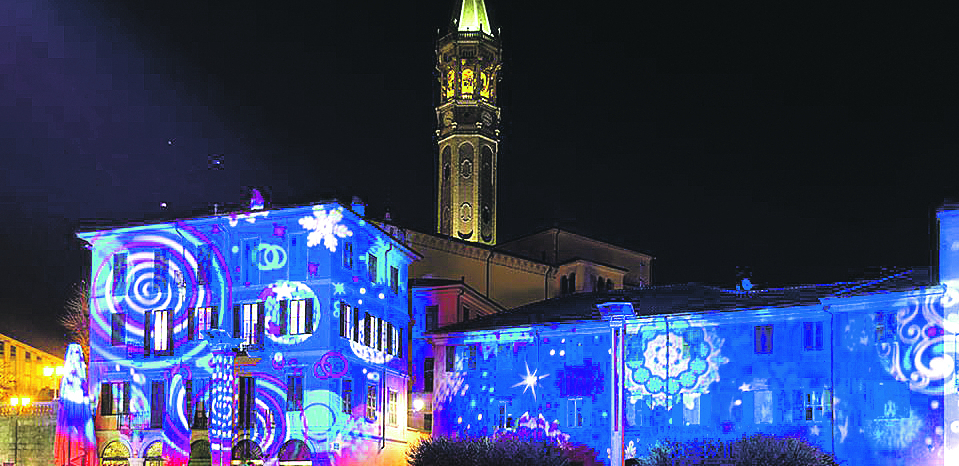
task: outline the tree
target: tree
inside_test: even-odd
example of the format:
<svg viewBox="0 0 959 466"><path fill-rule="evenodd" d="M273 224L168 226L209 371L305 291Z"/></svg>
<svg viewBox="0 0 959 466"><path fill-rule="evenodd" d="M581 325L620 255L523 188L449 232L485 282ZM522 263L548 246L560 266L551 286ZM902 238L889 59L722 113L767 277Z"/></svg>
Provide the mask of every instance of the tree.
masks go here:
<svg viewBox="0 0 959 466"><path fill-rule="evenodd" d="M13 365L10 361L0 361L0 400L7 400L12 395L13 395L17 385L17 380Z"/></svg>
<svg viewBox="0 0 959 466"><path fill-rule="evenodd" d="M89 289L84 281L75 284L71 296L66 303L65 312L60 319L60 323L67 329L71 342L76 342L81 346L85 360L89 361L90 342L89 337L89 323L90 319L89 306Z"/></svg>

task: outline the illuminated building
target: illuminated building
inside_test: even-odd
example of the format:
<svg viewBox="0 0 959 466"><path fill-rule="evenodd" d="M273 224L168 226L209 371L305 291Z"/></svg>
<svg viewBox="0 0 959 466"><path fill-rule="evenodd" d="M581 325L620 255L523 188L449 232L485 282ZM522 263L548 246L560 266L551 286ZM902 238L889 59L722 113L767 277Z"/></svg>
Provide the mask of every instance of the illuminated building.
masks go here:
<svg viewBox="0 0 959 466"><path fill-rule="evenodd" d="M956 459L959 410L956 406L955 333L959 309L959 210L940 211L939 281L934 283L921 271L894 271L877 280L749 291L727 290L694 284L661 286L559 297L426 332L433 345L449 349L438 353L433 392L451 391L455 396L433 398L433 435L539 436L575 450L582 464L619 464L627 458L643 456L658 440L734 439L754 433L806 439L851 466L952 464Z"/></svg>
<svg viewBox="0 0 959 466"><path fill-rule="evenodd" d="M35 401L51 401L54 397L59 386L59 378L62 374L64 360L5 334L0 334L0 379L3 383L0 387L0 398L5 402L11 396L28 397Z"/></svg>
<svg viewBox="0 0 959 466"><path fill-rule="evenodd" d="M259 210L79 233L92 249L90 395L96 407L95 430L102 465L148 464L185 465L191 457L200 464L236 464L240 461L282 465L325 464L400 464L405 450L407 398L406 330L410 324L406 276L409 264L419 256L362 216L362 204L348 208L329 203L294 208Z"/></svg>

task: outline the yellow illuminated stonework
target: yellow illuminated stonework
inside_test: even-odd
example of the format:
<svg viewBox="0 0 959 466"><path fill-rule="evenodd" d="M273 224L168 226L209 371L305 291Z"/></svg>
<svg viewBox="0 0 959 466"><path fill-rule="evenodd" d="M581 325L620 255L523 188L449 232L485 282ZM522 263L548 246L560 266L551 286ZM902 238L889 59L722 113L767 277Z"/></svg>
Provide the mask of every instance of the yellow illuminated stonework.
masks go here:
<svg viewBox="0 0 959 466"><path fill-rule="evenodd" d="M475 87L475 82L474 73L472 69L467 68L463 70L462 75L462 97L467 98L471 98L473 95Z"/></svg>
<svg viewBox="0 0 959 466"><path fill-rule="evenodd" d="M483 70L480 74L480 96L484 98L490 98L490 82L489 75Z"/></svg>
<svg viewBox="0 0 959 466"><path fill-rule="evenodd" d="M447 73L447 82L445 88L445 97L448 99L453 97L455 92L455 70L450 69Z"/></svg>

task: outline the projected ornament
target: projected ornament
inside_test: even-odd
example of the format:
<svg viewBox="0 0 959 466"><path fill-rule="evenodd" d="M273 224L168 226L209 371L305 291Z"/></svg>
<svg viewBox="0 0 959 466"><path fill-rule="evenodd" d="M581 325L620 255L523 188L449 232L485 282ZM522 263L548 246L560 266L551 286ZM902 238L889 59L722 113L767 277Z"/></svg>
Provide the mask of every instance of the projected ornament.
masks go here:
<svg viewBox="0 0 959 466"><path fill-rule="evenodd" d="M526 369L526 375L522 376L522 380L511 387L515 387L522 386L524 387L523 393L525 394L528 389L531 390L535 401L536 397L535 389L539 380L545 378L549 376L549 374L539 376L537 375L538 369L533 371L533 373L530 373L528 363L525 363Z"/></svg>
<svg viewBox="0 0 959 466"><path fill-rule="evenodd" d="M339 223L343 217L341 209L333 209L328 212L321 206L314 206L313 211L313 216L303 217L299 219L299 224L305 229L310 231L307 238L307 243L308 247L313 247L322 243L329 251L335 252L338 244L338 238L345 238L354 235L346 226Z"/></svg>

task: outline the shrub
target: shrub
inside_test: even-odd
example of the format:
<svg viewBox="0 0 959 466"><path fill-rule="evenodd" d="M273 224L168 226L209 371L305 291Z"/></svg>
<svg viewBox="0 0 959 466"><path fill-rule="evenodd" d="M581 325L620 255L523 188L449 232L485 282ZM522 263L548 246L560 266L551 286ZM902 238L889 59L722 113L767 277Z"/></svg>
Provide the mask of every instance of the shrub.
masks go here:
<svg viewBox="0 0 959 466"><path fill-rule="evenodd" d="M565 466L568 462L562 449L549 442L534 442L509 439L493 440L485 437L477 438L461 438L434 437L421 440L411 446L407 454L409 466Z"/></svg>
<svg viewBox="0 0 959 466"><path fill-rule="evenodd" d="M744 437L732 442L710 439L703 442L688 442L684 443L671 440L664 440L651 449L648 457L637 460L640 466L674 466L713 465L728 464L734 466L839 466L833 456L799 438L784 438L762 434L756 434L749 437Z"/></svg>

